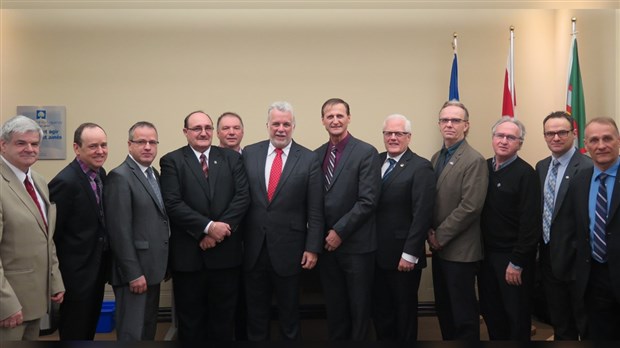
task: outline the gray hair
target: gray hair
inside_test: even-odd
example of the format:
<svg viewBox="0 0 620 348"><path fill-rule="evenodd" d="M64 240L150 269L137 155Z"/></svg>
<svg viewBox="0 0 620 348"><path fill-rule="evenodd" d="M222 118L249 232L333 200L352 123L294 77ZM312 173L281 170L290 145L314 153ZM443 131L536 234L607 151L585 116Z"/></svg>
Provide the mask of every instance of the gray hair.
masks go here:
<svg viewBox="0 0 620 348"><path fill-rule="evenodd" d="M268 124L271 118L271 111L275 109L281 112L288 112L290 113L292 117L292 122L294 126L295 122L295 117L292 105L289 103L285 101L276 101L271 104L268 109L268 110L267 120Z"/></svg>
<svg viewBox="0 0 620 348"><path fill-rule="evenodd" d="M519 138L521 142L522 143L523 143L526 133L525 127L523 123L518 120L513 118L514 117L506 116L502 116L492 127L492 134L495 134L496 128L500 125L504 123L510 123L514 124L519 128L520 134Z"/></svg>
<svg viewBox="0 0 620 348"><path fill-rule="evenodd" d="M18 115L8 120L3 124L0 137L3 141L7 142L11 141L11 139L14 133L24 134L30 132L38 132L40 140L43 139L43 131L41 127L32 119L22 115Z"/></svg>
<svg viewBox="0 0 620 348"><path fill-rule="evenodd" d="M405 132L411 133L411 121L401 114L392 114L388 116L384 119L383 126L384 131L386 126L386 125L389 120L397 119L405 122Z"/></svg>

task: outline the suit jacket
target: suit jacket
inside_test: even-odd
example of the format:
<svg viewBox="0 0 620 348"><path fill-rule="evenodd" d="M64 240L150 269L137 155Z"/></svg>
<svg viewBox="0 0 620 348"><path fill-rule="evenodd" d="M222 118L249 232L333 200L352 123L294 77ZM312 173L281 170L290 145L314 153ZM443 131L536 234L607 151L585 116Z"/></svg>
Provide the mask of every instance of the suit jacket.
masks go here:
<svg viewBox="0 0 620 348"><path fill-rule="evenodd" d="M211 145L208 163L208 179L205 178L200 164L191 147L187 145L167 154L160 159L162 194L171 225L170 246L170 266L173 271L193 272L205 269L221 269L239 266L242 260L242 236L238 228L249 204L248 184L240 153ZM204 230L210 221L219 221L227 223L231 226L232 232L224 241L205 251L199 248L199 243L205 235Z"/></svg>
<svg viewBox="0 0 620 348"><path fill-rule="evenodd" d="M403 252L419 258L416 268L422 268L426 267L425 241L431 224L436 191L435 186L436 177L430 162L407 149L398 162L391 173L382 184L381 193L376 213L378 242L377 257L377 262L380 268L396 270ZM386 152L380 154L379 166L384 163L387 156Z"/></svg>
<svg viewBox="0 0 620 348"><path fill-rule="evenodd" d="M107 264L108 260L104 258L104 251L107 247L105 224L101 216L95 195L90 184L89 179L75 159L55 176L49 184L50 200L56 204L57 212L56 232L54 236L63 279L68 292L77 299L91 293L100 286L97 281L102 263ZM105 188L105 171L102 167L100 171L100 176Z"/></svg>
<svg viewBox="0 0 620 348"><path fill-rule="evenodd" d="M449 160L437 180L435 208L432 226L436 232L436 237L443 249L434 253L444 260L459 262L473 262L481 260L483 256L482 241L480 224L481 214L485 200L488 182L488 172L486 160L464 140ZM440 150L431 159L432 164L436 168Z"/></svg>
<svg viewBox="0 0 620 348"><path fill-rule="evenodd" d="M281 276L297 275L301 272L301 260L304 251L320 253L323 247L323 192L320 165L318 159L314 153L293 141L274 195L270 203L267 197L267 190L265 178L265 167L269 144L268 140L245 147L243 153L244 161L250 184L251 203L245 222L245 251L244 266L245 270L251 270L255 265L263 245L266 245L274 271Z"/></svg>
<svg viewBox="0 0 620 348"><path fill-rule="evenodd" d="M577 253L575 266L576 276L576 287L579 298L583 298L587 288L591 265L592 259L591 255L590 236L590 230L589 226L590 222L588 205L590 185L593 173L593 169L588 169L579 172L571 184L569 197L574 214L574 221L576 229L576 241ZM606 230L606 238L609 273L613 292L617 301L620 301L620 168L616 174L614 188L609 209Z"/></svg>
<svg viewBox="0 0 620 348"><path fill-rule="evenodd" d="M373 146L355 138L349 133L350 138L336 166L331 185L325 193L325 233L333 228L342 240L342 244L334 252L353 253L366 253L375 251L377 247L375 211L379 197L381 185L381 176L378 152ZM329 142L315 150L320 161L324 159L329 147ZM320 176L324 179L322 172Z"/></svg>
<svg viewBox="0 0 620 348"><path fill-rule="evenodd" d="M575 249L575 226L570 223L570 218L575 212L565 202L565 198L567 194L569 185L579 171L592 168L592 163L590 158L582 154L578 151L575 151L568 164L563 178L558 178L556 185L559 183L559 187L551 220L549 247L551 269L555 278L559 280L567 281L574 280L574 265L576 252ZM551 155L536 164L536 170L539 174L541 191L541 207L540 214L542 217L544 202L545 181L551 162ZM541 239L540 243L541 247L544 243Z"/></svg>
<svg viewBox="0 0 620 348"><path fill-rule="evenodd" d="M107 228L112 254L111 285L126 285L144 274L148 285L160 284L166 274L168 255L168 241L170 230L167 216L163 204L159 202L148 180L136 162L128 156L124 162L107 175L105 189L105 200ZM154 170L154 174L157 180L160 175Z"/></svg>
<svg viewBox="0 0 620 348"><path fill-rule="evenodd" d="M50 201L47 186L43 178L32 170L31 175L35 186L45 203L43 209L47 209L48 229L46 229L45 224L36 205L24 187L4 160L0 159L0 316L0 320L6 319L21 309L25 321L42 318L48 311L48 307L51 295L64 291L64 287L59 269L53 237L56 215L55 206Z"/></svg>

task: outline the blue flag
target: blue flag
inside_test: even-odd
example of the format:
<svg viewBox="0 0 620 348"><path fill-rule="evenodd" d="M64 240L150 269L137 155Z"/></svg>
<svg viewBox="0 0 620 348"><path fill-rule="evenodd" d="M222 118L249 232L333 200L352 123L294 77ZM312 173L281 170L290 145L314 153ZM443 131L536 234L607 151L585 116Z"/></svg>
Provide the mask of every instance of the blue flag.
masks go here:
<svg viewBox="0 0 620 348"><path fill-rule="evenodd" d="M454 55L451 72L449 91L449 96L448 100L459 100L458 77L458 70L457 55L455 51Z"/></svg>

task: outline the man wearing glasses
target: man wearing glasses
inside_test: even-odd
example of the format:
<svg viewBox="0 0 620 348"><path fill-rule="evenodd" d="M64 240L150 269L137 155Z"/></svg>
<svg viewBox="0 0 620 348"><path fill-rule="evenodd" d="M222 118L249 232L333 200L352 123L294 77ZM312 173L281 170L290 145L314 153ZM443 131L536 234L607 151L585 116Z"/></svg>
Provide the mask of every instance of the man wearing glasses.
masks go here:
<svg viewBox="0 0 620 348"><path fill-rule="evenodd" d="M480 225L480 216L486 195L488 176L487 166L483 156L470 146L465 139L469 129L469 116L466 107L458 101L447 101L442 107L439 113L439 129L443 138L443 147L431 159L437 177L435 209L431 228L428 233L428 241L433 253L432 265L435 302L443 340L480 340L478 305L475 290L475 278L479 261L483 258Z"/></svg>
<svg viewBox="0 0 620 348"><path fill-rule="evenodd" d="M116 322L117 340L124 341L155 340L160 292L160 285L167 271L169 227L168 218L165 211L158 180L159 174L151 165L157 156L158 138L157 130L152 123L143 121L135 124L129 129L128 140L128 155L124 162L107 175L104 198L106 210L106 221L112 254L111 282L116 300Z"/></svg>
<svg viewBox="0 0 620 348"><path fill-rule="evenodd" d="M531 316L530 301L534 278L534 270L537 244L540 237L540 216L539 211L540 191L538 178L533 168L517 155L523 144L526 129L521 122L505 115L492 126L492 145L495 156L487 160L489 176L487 193L481 219L481 226L485 252L478 277L478 286L481 312L484 317L490 340L510 340L529 341L531 332Z"/></svg>
<svg viewBox="0 0 620 348"><path fill-rule="evenodd" d="M241 234L237 227L240 223L250 203L246 173L239 153L212 145L213 123L209 115L201 111L191 112L185 119L183 132L189 144L163 156L160 161L162 195L171 224L170 249L170 268L172 272L174 296L178 321L178 339L184 341L227 341L233 338L233 319L237 296L242 257Z"/></svg>
<svg viewBox="0 0 620 348"><path fill-rule="evenodd" d="M575 148L574 143L578 131L574 128L574 119L564 111L557 111L548 115L543 122L544 138L552 155L540 161L536 165L542 192L542 239L539 243L539 264L546 299L555 340L578 340L580 330L583 334L585 322L584 309L575 300L573 288L575 276L574 264L576 252L575 247L575 227L567 221L574 211L564 203L568 190L569 183L575 175L581 171L592 167L592 161Z"/></svg>

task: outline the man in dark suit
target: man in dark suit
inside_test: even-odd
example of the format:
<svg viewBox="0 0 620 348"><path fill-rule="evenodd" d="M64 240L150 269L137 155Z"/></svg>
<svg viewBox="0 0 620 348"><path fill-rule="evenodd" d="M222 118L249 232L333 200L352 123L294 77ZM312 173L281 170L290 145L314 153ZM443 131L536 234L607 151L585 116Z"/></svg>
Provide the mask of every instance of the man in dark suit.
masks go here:
<svg viewBox="0 0 620 348"><path fill-rule="evenodd" d="M537 175L532 167L518 156L526 134L525 127L520 121L505 115L492 126L492 144L494 156L487 160L489 174L487 194L481 217L481 227L485 253L478 275L478 288L481 312L486 324L490 340L510 340L529 341L531 336L531 311L530 300L534 282L534 273L537 244L540 238L540 222L539 209L540 189Z"/></svg>
<svg viewBox="0 0 620 348"><path fill-rule="evenodd" d="M49 184L50 198L57 206L57 219L55 239L60 267L66 288L65 300L60 307L59 332L61 340L92 340L94 337L103 299L105 285L109 275L109 243L104 221L103 194L106 172L102 167L108 156L107 135L101 127L93 123L84 123L78 127L74 133L73 149L77 157L60 172L56 176Z"/></svg>
<svg viewBox="0 0 620 348"><path fill-rule="evenodd" d="M108 174L106 181L105 195L106 219L112 257L111 281L116 299L116 325L117 339L124 341L154 340L156 329L159 304L160 284L166 274L168 255L168 240L170 231L158 181L159 173L150 166L157 155L158 135L155 126L148 122L139 122L130 127L128 144L129 154L123 163Z"/></svg>
<svg viewBox="0 0 620 348"><path fill-rule="evenodd" d="M485 159L466 142L466 136L469 130L469 115L465 106L457 101L447 101L441 108L438 122L443 141L443 147L431 159L437 176L435 208L432 227L428 235L428 241L433 253L432 267L435 302L443 340L479 340L480 336L478 304L475 291L475 279L478 268L478 262L483 258L480 218L486 195L488 179L488 171Z"/></svg>
<svg viewBox="0 0 620 348"><path fill-rule="evenodd" d="M231 341L233 336L233 319L235 310L242 253L241 235L238 228L249 204L247 180L240 153L212 145L213 123L209 115L201 111L191 112L185 119L183 132L188 141L187 145L165 155L160 159L162 195L171 224L170 249L170 267L172 271L174 298L178 320L178 339L184 341Z"/></svg>
<svg viewBox="0 0 620 348"><path fill-rule="evenodd" d="M575 220L577 253L575 270L576 274L576 289L578 298L584 301L588 322L585 338L593 340L620 340L620 239L618 235L620 227L620 135L615 121L610 118L596 118L589 121L585 128L585 146L592 158L593 168L579 172L569 188Z"/></svg>
<svg viewBox="0 0 620 348"><path fill-rule="evenodd" d="M541 189L542 238L539 244L539 266L551 322L553 327L555 340L577 340L579 336L579 329L583 329L585 322L585 315L574 295L574 286L575 272L574 268L575 256L575 230L574 225L568 223L574 211L564 203L569 185L579 171L592 168L591 160L576 149L573 143L578 132L574 127L574 119L564 111L556 111L548 115L543 122L544 138L552 155L536 163L536 170L539 175Z"/></svg>
<svg viewBox="0 0 620 348"><path fill-rule="evenodd" d="M378 340L401 341L417 341L417 322L418 292L422 271L426 266L425 240L431 224L435 198L435 175L430 162L414 153L408 148L411 138L411 122L404 116L396 114L387 117L384 122L383 136L386 152L380 154L382 181L381 194L376 212L378 244L373 292L373 316L376 335Z"/></svg>
<svg viewBox="0 0 620 348"><path fill-rule="evenodd" d="M323 124L329 135L329 141L315 151L322 162L325 193L325 248L328 252L323 254L319 267L327 311L328 335L329 340L364 340L367 335L370 318L372 289L375 261L375 251L377 247L375 217L375 209L377 205L381 183L380 163L377 151L373 146L355 138L347 131L351 118L349 105L342 99L333 98L326 101L321 108Z"/></svg>
<svg viewBox="0 0 620 348"><path fill-rule="evenodd" d="M59 304L63 301L64 289L53 239L56 215L55 206L50 202L47 185L42 177L31 169L38 159L41 139L44 135L41 127L31 119L20 115L7 120L2 127L0 134L0 346L6 341L21 340L38 340L41 318L48 312L50 300Z"/></svg>
<svg viewBox="0 0 620 348"><path fill-rule="evenodd" d="M263 341L269 338L270 309L274 292L278 311L281 335L284 340L300 340L299 298L301 269L311 269L315 266L322 247L323 205L322 183L319 163L315 154L292 140L295 123L292 106L286 102L275 102L268 109L267 127L270 139L245 147L243 157L250 184L251 204L246 218L244 233L245 252L244 265L248 315L248 339L252 341Z"/></svg>

